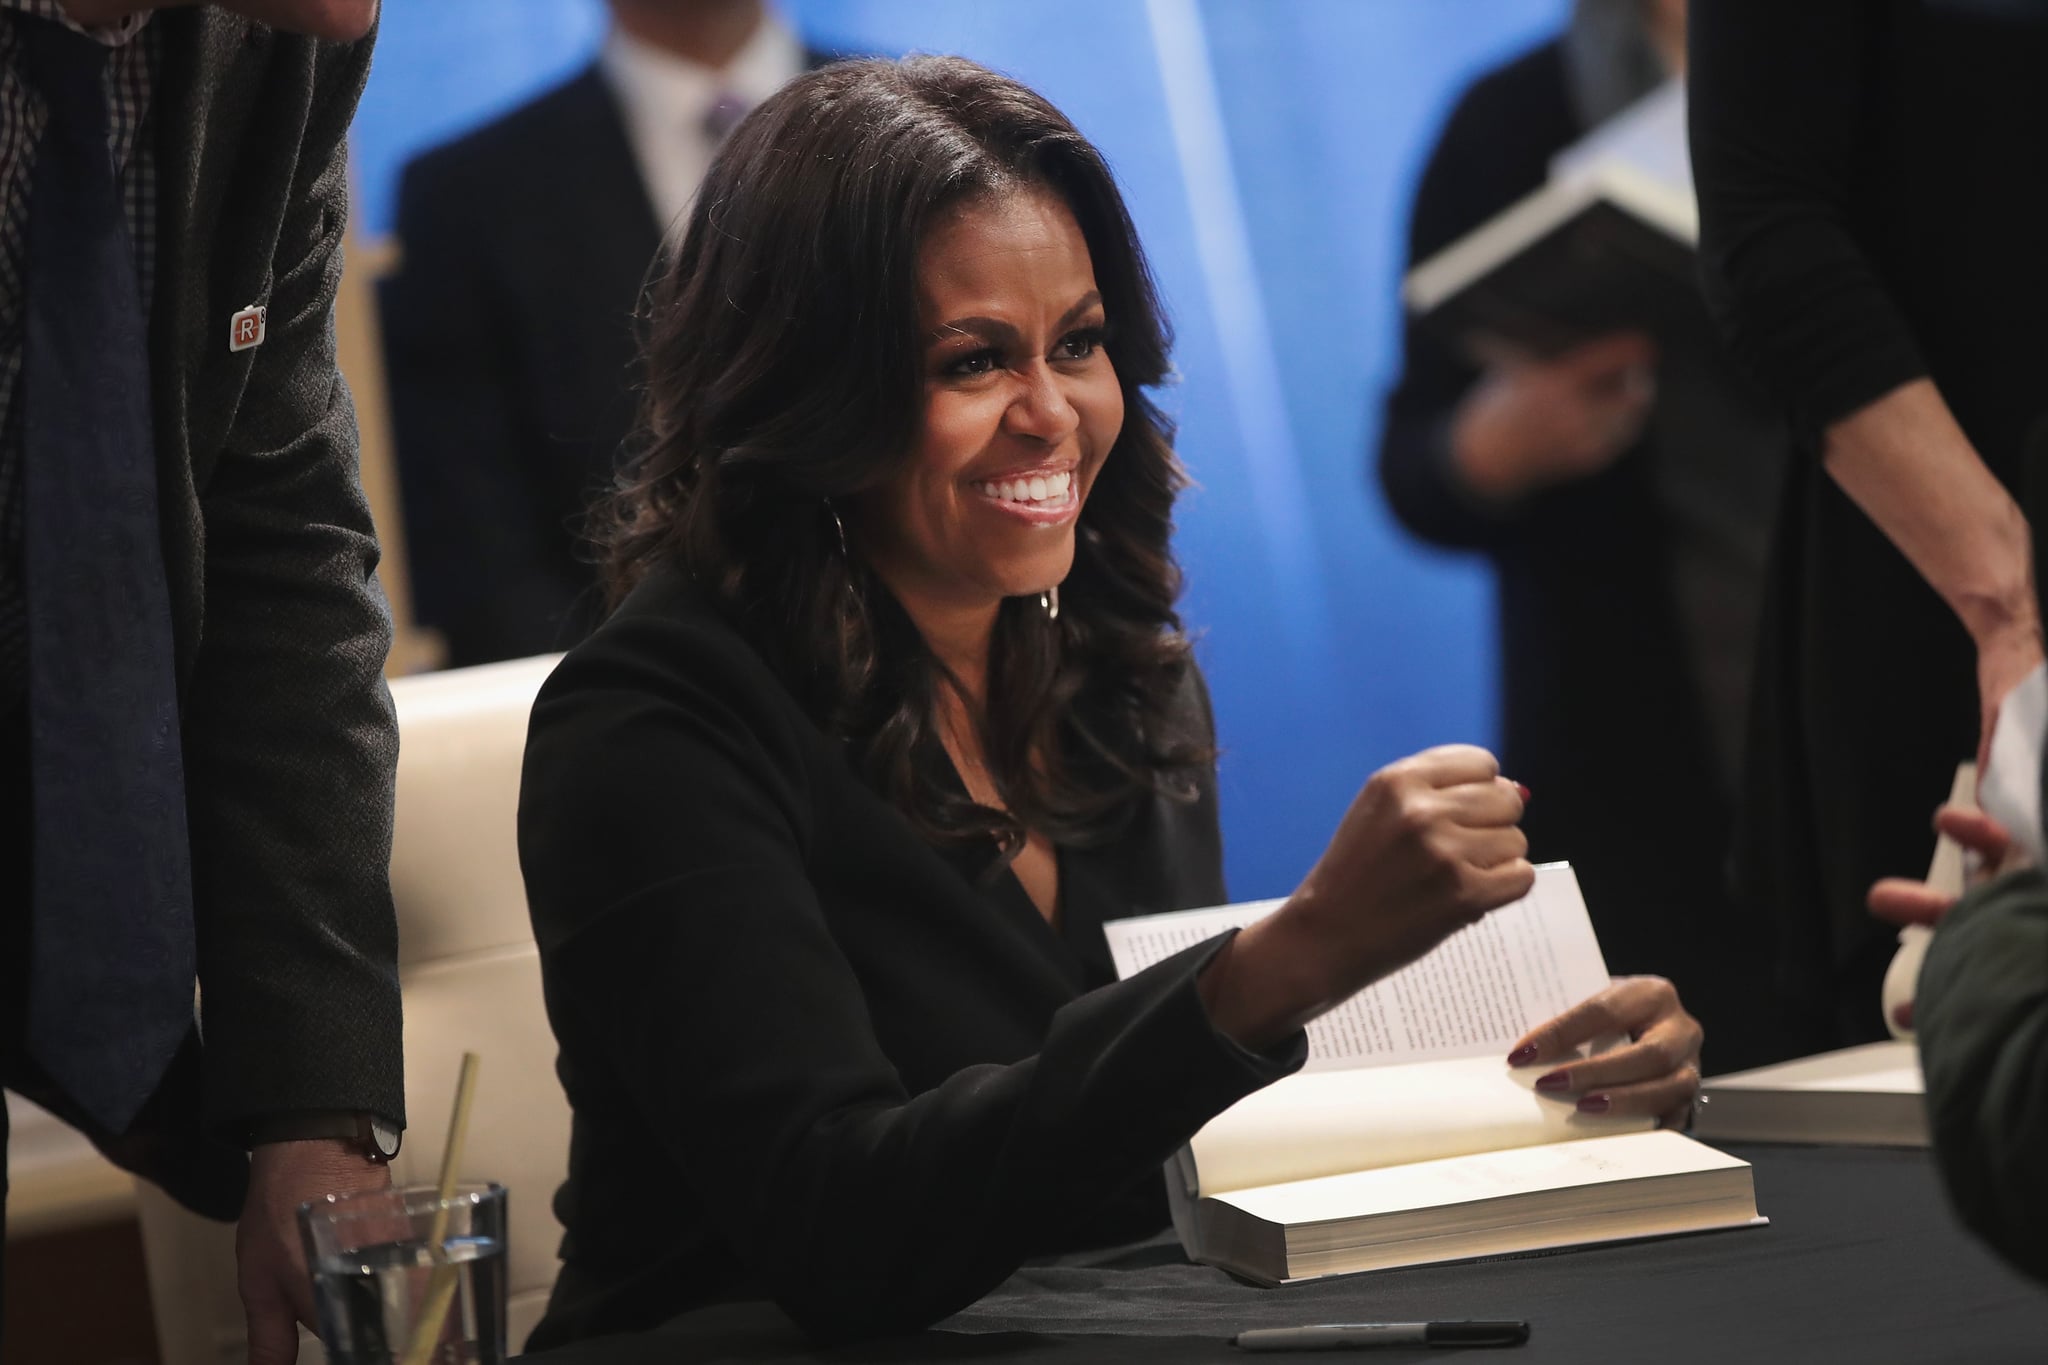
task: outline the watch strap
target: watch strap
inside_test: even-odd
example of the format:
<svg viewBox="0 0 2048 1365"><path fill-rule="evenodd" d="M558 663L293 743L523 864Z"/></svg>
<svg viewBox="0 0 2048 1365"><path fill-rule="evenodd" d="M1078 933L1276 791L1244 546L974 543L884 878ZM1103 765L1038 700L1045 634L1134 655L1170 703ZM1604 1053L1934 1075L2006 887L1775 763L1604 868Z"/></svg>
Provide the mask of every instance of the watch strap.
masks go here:
<svg viewBox="0 0 2048 1365"><path fill-rule="evenodd" d="M375 1128L379 1122L371 1115L358 1111L294 1111L263 1116L250 1122L246 1130L247 1143L251 1146L287 1141L332 1139L350 1142L368 1159L374 1162L388 1161L397 1151L395 1137L388 1150L379 1140ZM397 1126L385 1123L386 1130L396 1134Z"/></svg>

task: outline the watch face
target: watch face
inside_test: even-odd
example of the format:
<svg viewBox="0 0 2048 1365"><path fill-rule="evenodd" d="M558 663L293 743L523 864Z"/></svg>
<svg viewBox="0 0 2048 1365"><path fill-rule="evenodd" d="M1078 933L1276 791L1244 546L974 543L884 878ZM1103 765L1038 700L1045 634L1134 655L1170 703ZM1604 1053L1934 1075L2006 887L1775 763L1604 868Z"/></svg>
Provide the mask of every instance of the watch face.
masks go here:
<svg viewBox="0 0 2048 1365"><path fill-rule="evenodd" d="M380 1117L372 1116L369 1125L371 1140L377 1151L387 1161L399 1152L401 1137L401 1130Z"/></svg>

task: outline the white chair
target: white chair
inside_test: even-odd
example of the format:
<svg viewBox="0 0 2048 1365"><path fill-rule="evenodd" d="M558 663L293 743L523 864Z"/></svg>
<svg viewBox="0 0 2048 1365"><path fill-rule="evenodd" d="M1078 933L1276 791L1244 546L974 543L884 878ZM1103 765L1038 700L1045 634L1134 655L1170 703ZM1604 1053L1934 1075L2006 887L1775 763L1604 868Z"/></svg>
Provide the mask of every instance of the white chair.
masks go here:
<svg viewBox="0 0 2048 1365"><path fill-rule="evenodd" d="M98 1153L87 1139L23 1097L8 1091L4 1097L11 1131L6 1147L8 1189L4 1235L15 1240L122 1220L134 1215L135 1193L130 1176Z"/></svg>
<svg viewBox="0 0 2048 1365"><path fill-rule="evenodd" d="M463 1164L465 1179L498 1181L509 1189L509 1329L515 1350L538 1319L557 1273L559 1230L549 1204L567 1166L569 1110L554 1073L555 1044L547 1022L516 852L516 803L528 715L536 691L557 660L545 657L393 680L401 740L391 877L400 933L400 970L405 1012L405 1079L409 1127L392 1175L400 1184L432 1184L437 1177L461 1053L476 1050L482 1060ZM163 1365L238 1365L245 1357L244 1322L234 1286L233 1230L186 1214L155 1190L143 1189L140 1207ZM317 1344L305 1337L300 1362L320 1360Z"/></svg>

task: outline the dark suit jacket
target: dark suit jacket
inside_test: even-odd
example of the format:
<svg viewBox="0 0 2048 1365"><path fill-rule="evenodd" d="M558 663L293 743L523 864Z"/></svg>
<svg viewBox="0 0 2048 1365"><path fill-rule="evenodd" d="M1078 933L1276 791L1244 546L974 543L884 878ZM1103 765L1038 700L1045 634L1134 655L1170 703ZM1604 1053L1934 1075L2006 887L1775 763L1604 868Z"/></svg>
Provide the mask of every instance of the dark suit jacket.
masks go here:
<svg viewBox="0 0 2048 1365"><path fill-rule="evenodd" d="M575 1112L568 1181L557 1198L565 1265L532 1348L653 1325L696 1304L771 1296L813 1334L835 1338L923 1326L977 1299L1029 1256L1144 1236L1166 1222L1160 1163L1209 1117L1303 1059L1302 1039L1273 1059L1239 1050L1211 1029L1194 983L1211 943L1117 984L1100 926L1108 918L1216 903L1224 898L1213 779L1192 805L1152 797L1112 845L1059 849L1063 927L1055 933L1007 870L989 877L992 847L940 853L858 775L842 743L821 732L757 652L673 570L652 575L548 680L535 706L521 791L520 849L562 1079ZM1208 711L1192 678L1182 722L1207 733Z"/></svg>
<svg viewBox="0 0 2048 1365"><path fill-rule="evenodd" d="M617 456L637 417L640 338L635 318L662 237L614 93L595 62L564 84L407 166L398 197L401 267L381 285L381 306L416 606L422 621L443 633L452 665L471 664L565 649L594 626L602 606L582 532L592 499L610 485ZM812 49L805 64L813 69L840 56Z"/></svg>
<svg viewBox="0 0 2048 1365"><path fill-rule="evenodd" d="M454 665L542 653L571 643L596 620L595 575L577 549L583 511L608 478L635 414L636 306L661 237L614 96L597 65L567 83L405 168L399 198L400 269L381 285L382 314L414 587L420 619L444 633Z"/></svg>
<svg viewBox="0 0 2048 1365"><path fill-rule="evenodd" d="M1574 863L1611 970L1669 975L1708 1027L1710 1060L1721 1071L1765 1059L1774 1045L1748 1005L1760 950L1753 930L1733 924L1722 890L1732 798L1709 747L1704 704L1678 618L1671 530L1655 481L1656 431L1600 474L1536 493L1510 506L1485 506L1462 488L1449 464L1449 422L1480 372L1413 320L1407 327L1405 370L1388 400L1377 469L1391 506L1408 529L1437 544L1484 553L1497 570L1504 770L1534 791L1525 820L1533 857ZM1568 94L1561 46L1551 42L1483 77L1460 99L1426 167L1413 208L1410 262L1424 260L1545 183L1550 159L1583 134ZM1696 379L1666 360L1663 389Z"/></svg>
<svg viewBox="0 0 2048 1365"><path fill-rule="evenodd" d="M282 34L210 7L159 12L160 63L152 104L159 192L158 267L150 330L160 497L180 693L205 1048L184 1053L127 1146L117 1151L190 1201L231 1217L238 1196L217 1186L223 1162L208 1161L200 1189L188 1161L197 1128L234 1140L252 1117L289 1110L368 1110L403 1119L395 924L387 882L397 733L382 670L391 637L388 611L373 577L378 551L357 470L357 433L348 393L336 369L332 311L347 211L344 137L368 67L370 41L343 46ZM229 317L251 302L268 305L267 338L253 350L228 351Z"/></svg>

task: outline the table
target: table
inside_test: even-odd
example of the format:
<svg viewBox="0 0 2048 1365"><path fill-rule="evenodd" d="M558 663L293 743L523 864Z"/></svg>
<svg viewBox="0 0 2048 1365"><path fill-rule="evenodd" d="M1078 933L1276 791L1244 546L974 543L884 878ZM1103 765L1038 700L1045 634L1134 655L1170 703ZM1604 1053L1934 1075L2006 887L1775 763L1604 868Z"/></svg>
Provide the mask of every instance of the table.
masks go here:
<svg viewBox="0 0 2048 1365"><path fill-rule="evenodd" d="M1926 1365L2048 1362L2048 1288L2023 1279L1972 1239L1952 1217L1928 1153L1896 1150L1732 1145L1727 1149L1754 1162L1759 1204L1772 1226L1515 1258L1380 1272L1277 1289L1251 1287L1210 1268L1187 1265L1169 1238L1024 1269L982 1301L925 1333L849 1347L813 1349L770 1304L730 1304L687 1315L651 1333L587 1343L521 1358L531 1365L669 1365L684 1361L784 1365L910 1361L1008 1365L1251 1361L1225 1342L1239 1328L1350 1320L1510 1317L1532 1323L1532 1342L1513 1352L1385 1350L1343 1356L1389 1365L1468 1359L1514 1365L1569 1361L1582 1365L1765 1365L1770 1362Z"/></svg>

